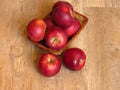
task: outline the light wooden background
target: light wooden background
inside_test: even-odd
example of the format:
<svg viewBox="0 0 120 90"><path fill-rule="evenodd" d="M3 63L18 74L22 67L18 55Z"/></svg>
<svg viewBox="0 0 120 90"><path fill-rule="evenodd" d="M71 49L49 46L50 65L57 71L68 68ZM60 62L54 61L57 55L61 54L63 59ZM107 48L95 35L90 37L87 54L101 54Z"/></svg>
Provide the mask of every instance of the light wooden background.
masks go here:
<svg viewBox="0 0 120 90"><path fill-rule="evenodd" d="M71 3L76 11L85 15L90 19L87 25L77 38L73 42L70 47L78 47L82 49L86 52L87 56L87 61L86 66L82 70L77 72L73 72L69 70L62 66L61 71L56 76L49 78L44 77L38 72L37 67L38 58L44 53L37 47L27 39L25 29L26 31L26 26L31 19L36 18L41 18L45 16L51 9L52 5L57 1L55 0L0 0L0 90L120 90L120 0L65 0Z"/></svg>

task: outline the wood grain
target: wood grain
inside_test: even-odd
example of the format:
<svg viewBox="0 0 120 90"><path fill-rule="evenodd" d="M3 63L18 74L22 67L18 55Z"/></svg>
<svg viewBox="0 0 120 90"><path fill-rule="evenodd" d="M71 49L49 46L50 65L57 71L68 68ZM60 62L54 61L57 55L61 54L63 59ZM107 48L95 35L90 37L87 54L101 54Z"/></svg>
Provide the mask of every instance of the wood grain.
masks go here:
<svg viewBox="0 0 120 90"><path fill-rule="evenodd" d="M69 70L62 66L61 71L56 76L49 78L44 77L38 72L37 68L37 64L39 57L43 54L42 50L35 46L26 36L26 26L31 19L36 18L41 18L45 16L52 9L52 5L57 1L55 0L2 0L0 3L0 90L119 90L120 88L120 64L119 66L120 60L120 23L120 0L65 0L71 3L76 11L85 15L90 19L87 25L77 38L73 42L70 47L77 47L82 49L86 52L87 56L87 61L86 65L82 70L77 72L73 72Z"/></svg>
<svg viewBox="0 0 120 90"><path fill-rule="evenodd" d="M113 8L117 7L120 7L120 0L83 0L83 6L86 7L115 7Z"/></svg>

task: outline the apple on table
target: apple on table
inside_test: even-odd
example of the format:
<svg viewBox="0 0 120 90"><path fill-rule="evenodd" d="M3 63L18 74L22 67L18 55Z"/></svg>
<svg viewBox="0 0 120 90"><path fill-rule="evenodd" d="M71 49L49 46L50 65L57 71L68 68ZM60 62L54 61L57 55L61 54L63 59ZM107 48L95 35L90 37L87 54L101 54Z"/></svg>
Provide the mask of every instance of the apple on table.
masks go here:
<svg viewBox="0 0 120 90"><path fill-rule="evenodd" d="M49 77L53 76L59 72L61 67L61 62L58 56L50 53L48 53L43 55L42 55L39 60L38 67L39 70L41 74L43 74L45 76Z"/></svg>

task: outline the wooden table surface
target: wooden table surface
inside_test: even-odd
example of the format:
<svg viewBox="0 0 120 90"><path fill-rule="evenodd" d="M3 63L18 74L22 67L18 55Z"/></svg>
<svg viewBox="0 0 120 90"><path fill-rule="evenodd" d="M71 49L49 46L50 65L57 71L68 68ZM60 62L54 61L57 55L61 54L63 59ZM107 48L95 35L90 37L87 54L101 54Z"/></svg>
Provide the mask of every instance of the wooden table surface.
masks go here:
<svg viewBox="0 0 120 90"><path fill-rule="evenodd" d="M89 18L89 22L82 32L77 37L72 43L70 47L77 47L82 49L86 52L87 56L87 60L86 65L81 71L75 72L69 70L62 66L61 70L56 76L49 78L44 77L38 72L37 65L38 59L43 53L40 48L36 47L32 42L30 42L26 36L26 26L31 19L36 18L41 18L45 16L51 10L52 6L57 0L0 0L0 90L120 90L120 0L66 0L71 3L76 11L85 15Z"/></svg>

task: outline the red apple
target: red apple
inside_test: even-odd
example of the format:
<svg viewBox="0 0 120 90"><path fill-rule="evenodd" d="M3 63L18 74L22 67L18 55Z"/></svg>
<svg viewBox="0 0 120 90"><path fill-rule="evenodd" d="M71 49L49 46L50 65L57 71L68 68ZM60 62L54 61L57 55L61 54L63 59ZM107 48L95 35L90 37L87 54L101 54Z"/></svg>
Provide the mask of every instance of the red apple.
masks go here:
<svg viewBox="0 0 120 90"><path fill-rule="evenodd" d="M46 17L45 20L47 27L48 30L52 28L54 26L55 26L53 19L52 21L52 16L50 15Z"/></svg>
<svg viewBox="0 0 120 90"><path fill-rule="evenodd" d="M66 44L68 39L66 33L65 33L63 29L62 31L62 29L58 27L56 27L52 28L52 29L47 31L45 35L45 41L47 46L53 49L59 49L63 48Z"/></svg>
<svg viewBox="0 0 120 90"><path fill-rule="evenodd" d="M27 27L27 31L28 35L29 38L34 41L39 41L43 40L46 28L46 24L43 20L39 19L35 19L31 21L30 22Z"/></svg>
<svg viewBox="0 0 120 90"><path fill-rule="evenodd" d="M52 13L52 17L54 21L58 26L65 27L69 27L71 24L72 26L73 20L72 12L68 7L64 6L60 6L56 8L55 8Z"/></svg>
<svg viewBox="0 0 120 90"><path fill-rule="evenodd" d="M72 24L72 25L66 28L65 29L66 34L67 32L68 37L70 37L74 35L79 29L80 28L80 24L79 20L75 18L75 19Z"/></svg>
<svg viewBox="0 0 120 90"><path fill-rule="evenodd" d="M53 54L47 53L49 54L45 54L42 56L41 57L39 60L38 68L41 74L43 74L45 76L49 77L53 76L59 72L61 67L61 63L59 57Z"/></svg>
<svg viewBox="0 0 120 90"><path fill-rule="evenodd" d="M71 48L69 49L64 52L63 59L64 65L69 69L75 71L82 69L85 64L86 60L86 55L83 50L82 50L78 48Z"/></svg>
<svg viewBox="0 0 120 90"><path fill-rule="evenodd" d="M73 9L72 5L68 2L64 1L57 1L53 6L53 10L58 7L62 5L68 7L69 9L73 10Z"/></svg>

